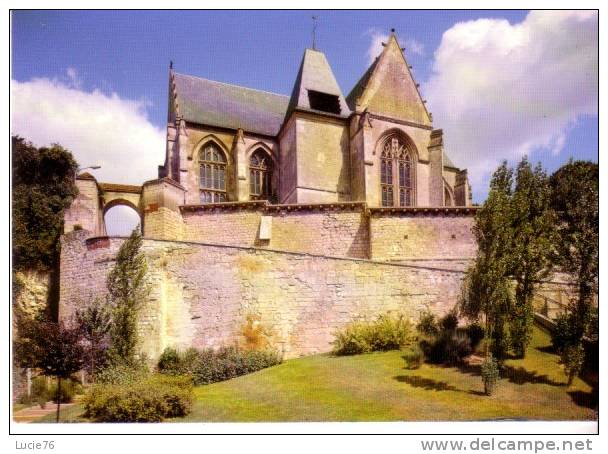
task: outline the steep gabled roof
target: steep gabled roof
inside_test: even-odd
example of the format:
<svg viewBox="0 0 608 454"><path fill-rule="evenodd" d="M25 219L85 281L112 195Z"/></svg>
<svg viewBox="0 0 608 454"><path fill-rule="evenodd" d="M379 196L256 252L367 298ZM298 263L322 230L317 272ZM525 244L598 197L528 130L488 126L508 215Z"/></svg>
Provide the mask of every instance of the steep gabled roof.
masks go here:
<svg viewBox="0 0 608 454"><path fill-rule="evenodd" d="M209 80L184 74L172 73L175 86L175 97L176 109L181 117L192 123L234 129L241 129L245 131L274 137L278 132L285 116L289 100L287 96Z"/></svg>
<svg viewBox="0 0 608 454"><path fill-rule="evenodd" d="M372 64L347 97L351 110L360 112L366 110L388 117L413 122L427 126L431 126L431 119L422 99L416 83L413 78L410 68L394 33L392 33L381 54Z"/></svg>
<svg viewBox="0 0 608 454"><path fill-rule="evenodd" d="M316 111L310 104L309 90L330 95L337 96L340 109L339 116L346 117L350 116L350 110L348 106L329 64L324 54L318 50L306 49L303 57L295 83L293 88L286 115L286 119L294 109L299 109Z"/></svg>
<svg viewBox="0 0 608 454"><path fill-rule="evenodd" d="M374 71L378 62L379 58L378 56L363 75L355 85L351 91L346 98L348 104L351 111L356 111L356 102L366 87L370 78Z"/></svg>

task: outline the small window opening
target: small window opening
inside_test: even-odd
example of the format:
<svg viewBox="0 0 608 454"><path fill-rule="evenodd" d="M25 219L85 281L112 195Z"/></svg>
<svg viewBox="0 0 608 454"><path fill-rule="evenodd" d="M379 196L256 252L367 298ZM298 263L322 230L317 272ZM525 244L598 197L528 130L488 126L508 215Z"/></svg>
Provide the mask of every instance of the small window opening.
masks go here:
<svg viewBox="0 0 608 454"><path fill-rule="evenodd" d="M308 90L309 102L311 109L322 111L335 114L340 114L341 112L339 97L337 95L333 95L312 90Z"/></svg>

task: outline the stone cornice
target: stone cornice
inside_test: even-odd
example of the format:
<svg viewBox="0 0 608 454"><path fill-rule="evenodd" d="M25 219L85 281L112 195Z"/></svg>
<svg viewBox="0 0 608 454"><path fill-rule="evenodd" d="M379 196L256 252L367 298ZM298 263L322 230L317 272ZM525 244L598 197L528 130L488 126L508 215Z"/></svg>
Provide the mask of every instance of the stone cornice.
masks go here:
<svg viewBox="0 0 608 454"><path fill-rule="evenodd" d="M243 202L229 202L191 205L182 205L178 208L183 212L210 211L218 210L220 211L243 210L248 210L255 209L266 212L297 211L364 211L366 208L366 202L337 202L333 203L297 204L271 204L266 201L247 201Z"/></svg>
<svg viewBox="0 0 608 454"><path fill-rule="evenodd" d="M440 215L463 216L471 216L476 214L478 207L373 207L369 209L371 215L401 214L410 215Z"/></svg>
<svg viewBox="0 0 608 454"><path fill-rule="evenodd" d="M369 115L372 119L376 119L389 122L403 125L415 127L427 130L433 130L433 126L426 125L410 121L394 118L388 117L370 112L369 111Z"/></svg>
<svg viewBox="0 0 608 454"><path fill-rule="evenodd" d="M242 201L237 202L223 202L219 203L195 204L179 205L180 212L212 211L215 210L225 211L234 210L245 210L250 209L263 208L269 205L267 201Z"/></svg>
<svg viewBox="0 0 608 454"><path fill-rule="evenodd" d="M179 207L181 212L216 211L255 210L266 212L316 211L359 211L379 216L388 215L428 215L471 216L475 214L479 207L368 207L367 202L342 202L324 203L278 204L274 205L264 201L246 201L242 202L230 202L203 204L185 205Z"/></svg>

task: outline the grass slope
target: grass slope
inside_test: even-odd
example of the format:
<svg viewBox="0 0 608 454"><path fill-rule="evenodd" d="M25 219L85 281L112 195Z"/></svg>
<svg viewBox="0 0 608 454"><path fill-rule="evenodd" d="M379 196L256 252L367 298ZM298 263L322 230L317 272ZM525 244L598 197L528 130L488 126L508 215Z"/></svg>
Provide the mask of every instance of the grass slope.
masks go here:
<svg viewBox="0 0 608 454"><path fill-rule="evenodd" d="M500 380L494 396L488 397L484 395L478 366L445 367L426 364L416 370L405 370L402 353L397 351L345 357L319 355L287 361L280 365L221 383L197 387L195 391L195 402L191 415L173 421L249 422L258 421L434 421L516 419L555 420L593 420L597 392L578 377L571 388L565 387L565 377L556 355L549 352L550 337L536 328L526 359L520 360L507 360L505 376ZM66 410L65 419L77 419L82 410L75 406Z"/></svg>

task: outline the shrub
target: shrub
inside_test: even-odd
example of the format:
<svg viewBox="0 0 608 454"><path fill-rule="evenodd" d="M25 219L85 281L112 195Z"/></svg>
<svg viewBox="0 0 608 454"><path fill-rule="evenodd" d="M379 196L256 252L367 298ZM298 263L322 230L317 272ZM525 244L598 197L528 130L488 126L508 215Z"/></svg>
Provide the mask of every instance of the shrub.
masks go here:
<svg viewBox="0 0 608 454"><path fill-rule="evenodd" d="M499 369L497 361L490 355L489 357L485 359L481 366L482 379L484 383L484 387L486 395L490 395L493 393L494 387L499 377Z"/></svg>
<svg viewBox="0 0 608 454"><path fill-rule="evenodd" d="M572 357L572 350L568 355L564 355L566 349L581 343L577 334L577 324L574 319L575 315L571 312L567 312L559 315L555 321L556 325L554 330L551 333L551 340L554 350L565 358L565 356ZM599 331L597 309L595 309L590 315L585 334L586 337L582 339L582 345L585 351L585 358L583 367L592 370L597 370L599 357L598 333Z"/></svg>
<svg viewBox="0 0 608 454"><path fill-rule="evenodd" d="M485 331L483 327L476 322L465 327L466 334L467 334L470 340L472 350L475 351L478 347L485 336Z"/></svg>
<svg viewBox="0 0 608 454"><path fill-rule="evenodd" d="M469 337L464 331L445 331L440 333L435 338L424 339L420 342L420 346L425 356L430 363L441 364L454 365L462 361L466 356L470 355L473 351Z"/></svg>
<svg viewBox="0 0 608 454"><path fill-rule="evenodd" d="M411 339L412 333L410 320L401 315L394 317L387 314L380 316L372 326L370 344L373 351L381 351L396 350L408 344Z"/></svg>
<svg viewBox="0 0 608 454"><path fill-rule="evenodd" d="M98 372L96 379L97 383L103 384L126 385L141 381L149 375L149 371L146 366L142 363L135 366L129 366L120 363L111 365Z"/></svg>
<svg viewBox="0 0 608 454"><path fill-rule="evenodd" d="M484 335L483 329L477 324L472 324L463 328L458 327L458 317L454 311L449 312L436 323L433 313L428 312L423 313L417 326L418 331L423 335L422 339L419 341L419 345L424 355L430 363L454 365L460 362L477 348Z"/></svg>
<svg viewBox="0 0 608 454"><path fill-rule="evenodd" d="M31 387L31 394L29 397L26 392L19 396L18 403L28 405L35 403L39 404L44 409L49 399L49 392L47 382L47 377L43 376L37 376L32 378Z"/></svg>
<svg viewBox="0 0 608 454"><path fill-rule="evenodd" d="M435 336L438 332L437 321L434 313L428 309L421 313L418 323L416 326L417 331L422 334L426 336Z"/></svg>
<svg viewBox="0 0 608 454"><path fill-rule="evenodd" d="M445 315L441 320L440 318L439 324L440 328L445 331L452 331L456 329L458 325L458 318L455 312L449 312L449 313Z"/></svg>
<svg viewBox="0 0 608 454"><path fill-rule="evenodd" d="M49 399L48 386L47 381L48 383L47 377L43 376L36 376L32 381L32 386L31 390L32 394L31 399L40 405L40 407L44 409Z"/></svg>
<svg viewBox="0 0 608 454"><path fill-rule="evenodd" d="M567 346L574 344L576 339L574 324L571 320L572 314L565 312L557 316L555 320L556 325L554 330L551 333L551 339L552 345L556 352L561 354Z"/></svg>
<svg viewBox="0 0 608 454"><path fill-rule="evenodd" d="M563 351L561 356L561 360L564 365L565 372L568 379L567 386L571 386L575 377L580 373L583 367L585 359L585 351L582 345L580 344L566 346Z"/></svg>
<svg viewBox="0 0 608 454"><path fill-rule="evenodd" d="M181 360L179 352L175 348L167 347L162 353L158 361L158 369L161 371L178 371L181 367Z"/></svg>
<svg viewBox="0 0 608 454"><path fill-rule="evenodd" d="M85 417L100 422L159 422L166 418L185 416L191 411L193 396L192 382L190 377L174 377L155 374L129 384L95 384L84 398Z"/></svg>
<svg viewBox="0 0 608 454"><path fill-rule="evenodd" d="M159 372L166 375L190 375L196 385L212 383L222 381L253 372L281 363L282 359L278 352L271 350L242 350L236 347L223 347L216 350L210 349L198 350L191 348L182 353L172 349L166 349L159 360L158 367Z"/></svg>
<svg viewBox="0 0 608 454"><path fill-rule="evenodd" d="M32 379L32 383L31 390L33 397L44 396L44 397L48 396L48 383L47 385L48 379L44 376L40 375Z"/></svg>
<svg viewBox="0 0 608 454"><path fill-rule="evenodd" d="M414 345L408 350L406 352L402 357L406 363L406 368L411 369L418 369L421 365L424 359L424 355L419 345Z"/></svg>
<svg viewBox="0 0 608 454"><path fill-rule="evenodd" d="M335 333L333 353L337 355L348 355L379 351L397 350L409 344L412 338L412 329L410 321L402 315L394 316L387 314L379 316L375 321L356 321L351 323L342 331Z"/></svg>
<svg viewBox="0 0 608 454"><path fill-rule="evenodd" d="M72 402L75 395L83 393L83 389L81 384L73 380L70 379L66 380L62 380L61 386L60 397L60 403L68 403ZM57 383L53 382L48 389L47 393L48 399L54 401L52 402L57 403Z"/></svg>

